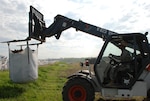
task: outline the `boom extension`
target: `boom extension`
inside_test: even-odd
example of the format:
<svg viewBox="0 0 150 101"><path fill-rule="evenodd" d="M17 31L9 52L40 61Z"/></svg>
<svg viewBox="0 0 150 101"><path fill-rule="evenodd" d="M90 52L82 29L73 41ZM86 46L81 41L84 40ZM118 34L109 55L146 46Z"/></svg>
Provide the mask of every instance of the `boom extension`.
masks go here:
<svg viewBox="0 0 150 101"><path fill-rule="evenodd" d="M108 37L109 35L114 34L118 34L116 33L102 28L89 24L84 22L80 20L78 21L73 20L61 15L57 15L54 19L54 21L49 27L44 30L44 32L43 32L46 37L50 37L54 35L55 35L58 40L60 36L63 31L68 29L71 28L71 27L76 29L76 31L82 31L95 36L100 37L104 39Z"/></svg>
<svg viewBox="0 0 150 101"><path fill-rule="evenodd" d="M102 38L105 40L108 36L114 34L119 34L117 33L112 31L99 27L86 23L80 20L78 21L71 19L61 15L58 15L54 18L54 22L47 28L46 28L44 19L43 14L42 14L34 8L31 5L30 9L29 18L29 38L33 38L39 40L45 41L45 38L48 37L55 36L57 40L58 39L59 39L61 34L63 31L68 29L71 28L71 27L76 29L76 31L80 31L88 33L88 34Z"/></svg>

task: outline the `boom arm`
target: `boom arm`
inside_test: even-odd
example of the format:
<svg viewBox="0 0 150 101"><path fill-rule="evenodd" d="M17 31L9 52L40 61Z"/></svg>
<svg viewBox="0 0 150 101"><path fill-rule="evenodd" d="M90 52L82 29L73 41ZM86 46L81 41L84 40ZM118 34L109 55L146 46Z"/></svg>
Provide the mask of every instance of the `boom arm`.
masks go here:
<svg viewBox="0 0 150 101"><path fill-rule="evenodd" d="M76 31L82 31L95 36L105 39L107 37L112 34L118 34L116 33L102 28L89 24L84 22L79 20L80 21L76 21L68 18L61 15L57 15L55 18L53 23L43 32L46 37L50 37L54 35L55 35L58 40L62 32L63 31L72 27L76 29Z"/></svg>
<svg viewBox="0 0 150 101"><path fill-rule="evenodd" d="M57 40L58 39L59 39L61 34L63 31L68 29L71 28L71 27L76 29L77 32L78 30L84 32L88 33L88 34L102 38L105 40L108 36L114 34L119 34L117 33L112 31L99 27L89 24L79 20L79 21L74 20L61 15L57 15L54 19L54 21L47 29L45 26L45 21L43 21L43 15L38 11L35 12L36 9L34 8L34 11L30 11L29 15L30 15L29 18L30 19L29 22L29 36L30 38L34 38L36 39L41 38L43 41L47 37L55 36ZM34 29L32 32L32 26L34 26ZM34 20L34 25L32 23ZM33 9L33 8L31 5L32 9ZM30 13L35 13L33 14ZM37 13L39 14L36 14Z"/></svg>

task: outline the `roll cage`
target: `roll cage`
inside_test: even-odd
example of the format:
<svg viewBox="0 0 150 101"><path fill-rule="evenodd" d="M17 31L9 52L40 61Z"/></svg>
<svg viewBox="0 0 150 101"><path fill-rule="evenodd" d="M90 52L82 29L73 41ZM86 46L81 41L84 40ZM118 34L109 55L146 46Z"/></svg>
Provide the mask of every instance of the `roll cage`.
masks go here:
<svg viewBox="0 0 150 101"><path fill-rule="evenodd" d="M99 54L95 64L94 67L95 74L98 79L99 82L102 86L107 88L110 87L112 88L131 89L135 82L139 80L139 77L140 75L149 63L150 62L149 57L150 59L150 51L148 47L149 46L148 41L145 35L144 35L140 33L127 33L129 34L125 34L113 35L109 36L106 40ZM108 86L101 81L103 81L100 76L101 76L98 68L106 68L106 66L104 67L98 65L103 61L104 51L105 53L107 46L108 48L108 43L112 43L113 44L117 47L119 48L119 43L120 45L121 40L127 41L128 45L130 51L132 48L132 53L130 52L132 55L132 60L125 63L128 64L129 62L130 66L130 69L132 69L132 74L131 74L133 77L129 84L127 85L123 84L119 84ZM111 60L105 58L110 58L108 56L104 58L107 60L107 63L110 63L110 61ZM118 62L118 67L119 69L119 65L124 64L120 62L119 64ZM105 72L104 70L103 72ZM111 51L110 52L111 54ZM117 77L116 78L117 80Z"/></svg>

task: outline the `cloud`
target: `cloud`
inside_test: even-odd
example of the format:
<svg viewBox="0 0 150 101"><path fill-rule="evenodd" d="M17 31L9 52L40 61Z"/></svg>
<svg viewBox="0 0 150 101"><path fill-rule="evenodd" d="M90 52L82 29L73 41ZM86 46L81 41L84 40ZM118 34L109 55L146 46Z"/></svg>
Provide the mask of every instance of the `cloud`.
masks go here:
<svg viewBox="0 0 150 101"><path fill-rule="evenodd" d="M10 0L0 0L0 16L1 22L0 27L1 31L0 36L0 41L4 41L18 39L25 39L28 35L28 18L29 6L32 5L37 9L44 14L44 18L48 27L54 20L54 18L58 13L67 17L78 21L79 19L85 22L104 28L121 33L136 32L141 32L143 33L150 30L149 25L150 27L150 1L148 0L124 0L126 1L118 0L63 0ZM59 41L52 37L46 39L46 43L42 44L39 49L39 58L64 57L75 57L82 56L80 57L92 56L96 56L96 53L98 53L103 42L101 39L80 31L76 32L74 28L64 31L61 36ZM0 44L1 50L1 54L7 54L7 45ZM150 35L147 36L150 38Z"/></svg>
<svg viewBox="0 0 150 101"><path fill-rule="evenodd" d="M79 20L80 15L76 12L72 12L71 11L67 12L64 16L66 16L75 20Z"/></svg>
<svg viewBox="0 0 150 101"><path fill-rule="evenodd" d="M5 0L1 0L0 3L1 4L0 7L1 11L0 12L1 25L0 23L1 32L0 37L6 37L4 38L10 40L14 39L23 38L26 36L28 36L24 34L28 32L27 25L28 21L27 23L27 15L29 15L25 12L27 8L26 9L26 5L22 2L14 1ZM7 36L4 36L5 35Z"/></svg>
<svg viewBox="0 0 150 101"><path fill-rule="evenodd" d="M67 0L70 1L77 3L85 3L83 4L87 3L91 3L91 0Z"/></svg>

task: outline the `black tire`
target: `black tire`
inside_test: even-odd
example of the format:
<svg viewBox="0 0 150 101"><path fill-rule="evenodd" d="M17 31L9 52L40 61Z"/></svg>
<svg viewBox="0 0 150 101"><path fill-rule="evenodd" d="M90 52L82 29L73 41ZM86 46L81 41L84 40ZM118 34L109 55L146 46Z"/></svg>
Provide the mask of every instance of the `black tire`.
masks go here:
<svg viewBox="0 0 150 101"><path fill-rule="evenodd" d="M63 101L94 101L95 95L95 93L93 87L90 82L89 83L86 79L78 77L74 77L76 78L72 78L66 82L65 87L64 85L62 94L63 98Z"/></svg>

